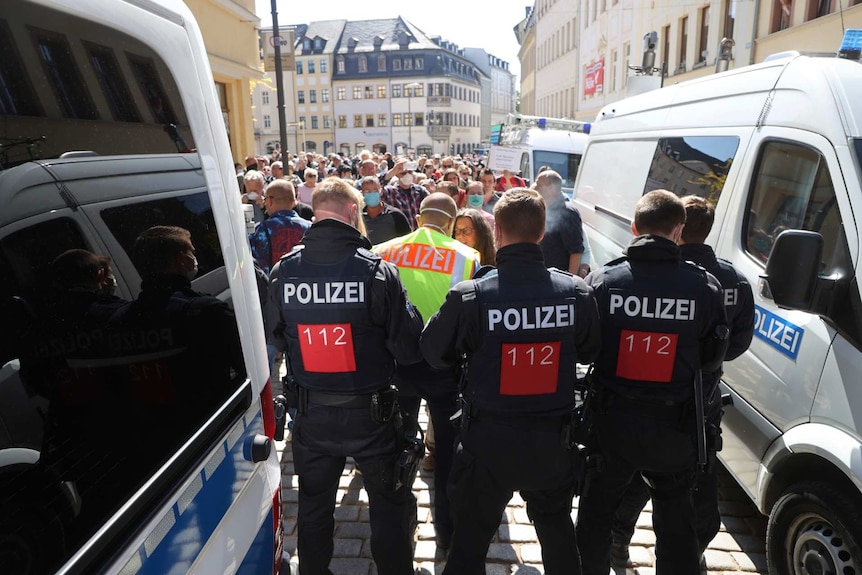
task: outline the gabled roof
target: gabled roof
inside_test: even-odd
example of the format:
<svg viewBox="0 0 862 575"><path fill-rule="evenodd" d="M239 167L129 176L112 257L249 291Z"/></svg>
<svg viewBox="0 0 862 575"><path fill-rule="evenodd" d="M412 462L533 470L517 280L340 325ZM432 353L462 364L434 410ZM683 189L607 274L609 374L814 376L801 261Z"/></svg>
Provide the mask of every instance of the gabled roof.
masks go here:
<svg viewBox="0 0 862 575"><path fill-rule="evenodd" d="M344 28L341 41L335 53L354 53L398 50L402 49L433 48L437 47L423 32L402 18L397 18L353 21L349 21Z"/></svg>
<svg viewBox="0 0 862 575"><path fill-rule="evenodd" d="M344 30L347 20L327 20L325 21L312 22L306 25L297 26L296 33L296 43L295 52L297 55L306 54L331 54L335 52ZM304 43L306 39L310 41L310 49L304 50ZM322 48L318 48L315 43L315 40L322 41Z"/></svg>

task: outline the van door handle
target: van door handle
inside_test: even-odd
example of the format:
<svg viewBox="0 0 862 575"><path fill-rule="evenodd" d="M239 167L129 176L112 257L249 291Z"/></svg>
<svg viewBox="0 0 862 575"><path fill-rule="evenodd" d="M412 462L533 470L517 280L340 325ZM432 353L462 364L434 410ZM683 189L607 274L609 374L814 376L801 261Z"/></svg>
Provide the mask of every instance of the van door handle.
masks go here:
<svg viewBox="0 0 862 575"><path fill-rule="evenodd" d="M257 433L255 436L247 438L243 447L243 454L245 459L255 463L266 461L269 457L272 447L272 443L269 437Z"/></svg>

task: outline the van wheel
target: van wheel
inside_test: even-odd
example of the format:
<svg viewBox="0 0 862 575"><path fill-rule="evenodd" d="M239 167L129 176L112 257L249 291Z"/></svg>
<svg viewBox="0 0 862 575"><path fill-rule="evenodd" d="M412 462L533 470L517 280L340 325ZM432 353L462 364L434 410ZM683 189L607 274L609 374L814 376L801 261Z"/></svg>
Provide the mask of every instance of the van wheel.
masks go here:
<svg viewBox="0 0 862 575"><path fill-rule="evenodd" d="M862 542L862 510L856 498L852 498L834 487L823 483L811 482L791 486L774 505L768 521L766 542L768 567L770 575L862 575L862 554L859 547Z"/></svg>

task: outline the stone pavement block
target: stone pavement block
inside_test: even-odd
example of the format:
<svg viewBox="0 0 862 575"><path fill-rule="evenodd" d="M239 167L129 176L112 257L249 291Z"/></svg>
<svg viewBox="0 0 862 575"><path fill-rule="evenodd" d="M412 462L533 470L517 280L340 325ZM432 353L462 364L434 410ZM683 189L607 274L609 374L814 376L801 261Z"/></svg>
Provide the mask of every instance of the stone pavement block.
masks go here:
<svg viewBox="0 0 862 575"><path fill-rule="evenodd" d="M426 523L419 525L417 531L417 535L420 540L434 539L436 535L435 529L433 524Z"/></svg>
<svg viewBox="0 0 862 575"><path fill-rule="evenodd" d="M436 543L433 539L429 541L418 541L415 546L414 553L414 560L419 561L434 561L437 553Z"/></svg>
<svg viewBox="0 0 862 575"><path fill-rule="evenodd" d="M338 537L334 538L334 546L333 557L359 557L361 552L362 544L362 539L349 539Z"/></svg>
<svg viewBox="0 0 862 575"><path fill-rule="evenodd" d="M733 535L733 537L740 547L743 552L750 553L765 553L765 539L763 535L759 536L747 535Z"/></svg>
<svg viewBox="0 0 862 575"><path fill-rule="evenodd" d="M730 554L739 566L742 571L750 572L765 573L767 572L767 561L766 554L756 553L746 553L739 552Z"/></svg>
<svg viewBox="0 0 862 575"><path fill-rule="evenodd" d="M363 543L362 551L361 549L360 556L364 558L371 558L372 556L370 540L366 539Z"/></svg>
<svg viewBox="0 0 862 575"><path fill-rule="evenodd" d="M289 518L293 517L297 517L298 513L298 503L282 503L282 517Z"/></svg>
<svg viewBox="0 0 862 575"><path fill-rule="evenodd" d="M336 528L336 537L367 539L371 537L371 528L369 523L361 522L348 522L338 524Z"/></svg>
<svg viewBox="0 0 862 575"><path fill-rule="evenodd" d="M298 497L299 493L298 490L290 489L292 490L283 490L282 495L282 502L289 502L294 503L298 502Z"/></svg>
<svg viewBox="0 0 862 575"><path fill-rule="evenodd" d="M532 542L537 540L537 537L535 529L532 525L523 525L515 524L513 525L501 525L498 530L499 539L504 542Z"/></svg>
<svg viewBox="0 0 862 575"><path fill-rule="evenodd" d="M636 527L647 528L652 529L653 525L652 513L644 511L638 517L636 523Z"/></svg>
<svg viewBox="0 0 862 575"><path fill-rule="evenodd" d="M515 508L512 510L514 521L515 523L524 524L529 524L530 520L527 514L526 508L525 507L521 508Z"/></svg>
<svg viewBox="0 0 862 575"><path fill-rule="evenodd" d="M524 507L525 503L524 499L521 497L520 492L515 491L508 505L512 507Z"/></svg>
<svg viewBox="0 0 862 575"><path fill-rule="evenodd" d="M721 530L735 534L751 534L751 528L748 522L745 518L737 517L721 517Z"/></svg>
<svg viewBox="0 0 862 575"><path fill-rule="evenodd" d="M709 548L713 548L719 550L732 552L737 551L741 551L740 545L734 535L724 532L719 532L709 545Z"/></svg>
<svg viewBox="0 0 862 575"><path fill-rule="evenodd" d="M532 564L530 565L521 565L515 566L515 570L513 571L513 575L544 575L544 567L540 564Z"/></svg>
<svg viewBox="0 0 862 575"><path fill-rule="evenodd" d="M511 563L519 561L516 552L512 545L501 543L491 543L487 556L487 560L506 561Z"/></svg>
<svg viewBox="0 0 862 575"><path fill-rule="evenodd" d="M511 572L508 566L499 564L487 564L486 567L486 575L510 575Z"/></svg>
<svg viewBox="0 0 862 575"><path fill-rule="evenodd" d="M283 538L283 552L292 555L296 552L297 546L297 536L293 535L294 536L287 536Z"/></svg>
<svg viewBox="0 0 862 575"><path fill-rule="evenodd" d="M541 563L542 559L541 550L541 545L536 543L532 544L528 544L520 545L519 549L521 560L525 563Z"/></svg>
<svg viewBox="0 0 862 575"><path fill-rule="evenodd" d="M283 519L282 522L283 531L284 535L293 535L296 528L296 521L292 519Z"/></svg>
<svg viewBox="0 0 862 575"><path fill-rule="evenodd" d="M631 543L635 545L648 546L655 546L656 539L655 534L652 530L644 529L636 529L634 533L632 538Z"/></svg>
<svg viewBox="0 0 862 575"><path fill-rule="evenodd" d="M336 521L344 521L355 522L359 520L360 507L355 505L344 505L335 507L334 516Z"/></svg>
<svg viewBox="0 0 862 575"><path fill-rule="evenodd" d="M630 564L637 567L648 567L654 565L654 557L648 546L630 545L629 550Z"/></svg>
<svg viewBox="0 0 862 575"><path fill-rule="evenodd" d="M710 571L737 571L738 567L736 562L732 557L731 553L712 549L707 549L704 554L707 566Z"/></svg>
<svg viewBox="0 0 862 575"><path fill-rule="evenodd" d="M331 561L329 567L333 575L366 575L370 572L372 560L363 558L336 558Z"/></svg>
<svg viewBox="0 0 862 575"><path fill-rule="evenodd" d="M283 475L295 475L295 470L294 465L292 461L282 461L281 469Z"/></svg>
<svg viewBox="0 0 862 575"><path fill-rule="evenodd" d="M639 567L633 572L637 575L656 575L656 570L652 567ZM631 573L631 571L622 572L616 573Z"/></svg>
<svg viewBox="0 0 862 575"><path fill-rule="evenodd" d="M438 568L438 566L433 562L421 562L415 565L415 575L433 575L436 573L442 573L442 567Z"/></svg>

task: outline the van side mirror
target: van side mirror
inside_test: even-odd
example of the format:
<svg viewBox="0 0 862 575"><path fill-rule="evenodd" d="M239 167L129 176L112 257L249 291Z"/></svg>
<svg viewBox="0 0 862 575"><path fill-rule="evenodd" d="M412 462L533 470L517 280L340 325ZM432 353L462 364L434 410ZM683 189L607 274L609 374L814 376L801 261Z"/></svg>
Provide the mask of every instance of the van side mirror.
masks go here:
<svg viewBox="0 0 862 575"><path fill-rule="evenodd" d="M779 307L804 311L813 311L815 303L815 292L817 285L823 250L823 238L819 233L802 230L784 230L776 239L767 263L765 272L761 277L767 284L772 298Z"/></svg>

